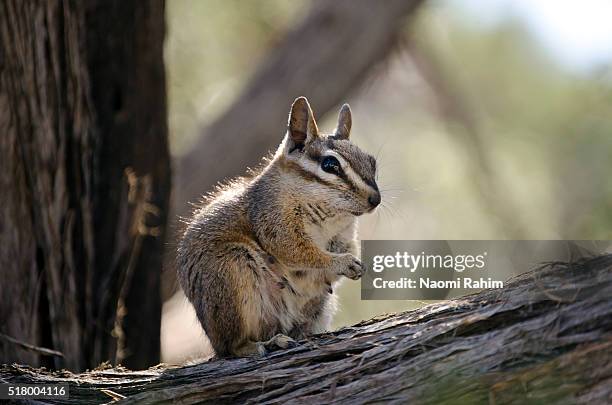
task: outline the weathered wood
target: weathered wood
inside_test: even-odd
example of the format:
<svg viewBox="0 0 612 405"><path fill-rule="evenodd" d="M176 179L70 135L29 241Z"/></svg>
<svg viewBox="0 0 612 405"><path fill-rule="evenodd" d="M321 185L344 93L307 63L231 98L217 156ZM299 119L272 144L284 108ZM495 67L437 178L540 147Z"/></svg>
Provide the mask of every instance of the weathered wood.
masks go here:
<svg viewBox="0 0 612 405"><path fill-rule="evenodd" d="M159 361L160 296L159 287L167 208L170 194L170 167L167 137L165 82L163 62L164 1L29 1L7 0L0 2L0 283L0 331L10 339L0 339L0 360L81 370L106 360L119 360L134 367L146 367ZM27 345L61 351L65 356L41 356L42 351L26 350Z"/></svg>
<svg viewBox="0 0 612 405"><path fill-rule="evenodd" d="M604 403L612 401L612 254L572 264L553 263L515 278L501 290L487 290L458 299L433 304L414 311L384 316L304 341L296 348L274 352L264 357L209 361L200 364L175 368L160 367L136 372L119 369L106 369L75 375L65 372L50 373L16 365L0 368L0 379L10 382L33 383L70 383L70 403L92 403L109 402L115 394L127 397L118 403L164 403L171 400L183 403L281 403L290 402L313 403L355 403L378 402L430 404L483 403L493 404Z"/></svg>

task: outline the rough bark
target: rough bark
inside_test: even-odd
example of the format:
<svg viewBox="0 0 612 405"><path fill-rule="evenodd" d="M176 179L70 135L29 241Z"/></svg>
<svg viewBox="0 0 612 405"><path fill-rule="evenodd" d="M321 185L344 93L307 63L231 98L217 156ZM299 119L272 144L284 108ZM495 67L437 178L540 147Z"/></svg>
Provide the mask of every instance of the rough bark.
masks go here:
<svg viewBox="0 0 612 405"><path fill-rule="evenodd" d="M164 2L107 1L6 1L0 3L0 186L0 278L0 334L0 360L81 370L106 360L119 360L134 367L145 367L159 360L160 298L158 294L170 176L167 137L165 86L162 53L164 30ZM25 348L39 346L60 351L63 357Z"/></svg>
<svg viewBox="0 0 612 405"><path fill-rule="evenodd" d="M102 270L97 273L101 278L93 283L104 287L94 292L94 302L102 304L98 309L105 324L99 326L105 331L114 330L115 337L104 333L103 347L113 347L113 340L118 339L116 361L134 368L143 368L159 362L161 311L160 282L170 191L170 161L168 144L167 113L163 47L165 32L165 12L164 1L89 0L86 4L88 70L91 78L91 94L96 114L99 134L98 169L102 174L96 185L96 202L93 221L96 232L96 266ZM130 201L118 186L126 178L132 191L133 202L142 201L131 213L125 210ZM100 359L114 359L106 353L99 353ZM114 317L118 310L121 323Z"/></svg>
<svg viewBox="0 0 612 405"><path fill-rule="evenodd" d="M272 149L278 145L285 131L289 106L297 96L303 95L309 98L319 117L346 98L351 89L355 88L390 52L397 40L404 32L406 17L413 13L424 0L389 0L382 3L363 0L315 1L309 13L265 59L234 104L219 118L203 130L194 146L178 160L177 171L176 212L181 215L188 212L189 202L195 202L217 182L243 173L246 166L254 166Z"/></svg>
<svg viewBox="0 0 612 405"><path fill-rule="evenodd" d="M184 403L369 403L376 402L438 404L610 403L612 396L612 254L571 264L553 263L517 277L500 290L487 290L458 299L433 304L414 311L380 317L329 334L317 336L295 348L274 352L264 357L209 361L200 364L175 368L160 367L135 372L114 368L75 375L68 373L51 373L15 365L0 368L0 379L16 383L70 383L70 403L99 403L121 398L121 402L165 403L169 401Z"/></svg>

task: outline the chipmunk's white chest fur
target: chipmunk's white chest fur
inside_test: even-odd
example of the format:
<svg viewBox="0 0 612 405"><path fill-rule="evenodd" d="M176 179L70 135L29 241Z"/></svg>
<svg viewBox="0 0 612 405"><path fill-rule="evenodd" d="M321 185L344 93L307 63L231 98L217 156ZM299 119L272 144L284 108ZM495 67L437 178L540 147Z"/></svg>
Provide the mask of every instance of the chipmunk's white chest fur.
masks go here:
<svg viewBox="0 0 612 405"><path fill-rule="evenodd" d="M339 236L346 240L352 240L354 237L356 221L355 217L349 214L331 214L316 216L315 208L307 208L313 214L309 218L316 217L315 221L306 219L304 224L305 230L315 244L322 250L327 250L330 240L335 237Z"/></svg>

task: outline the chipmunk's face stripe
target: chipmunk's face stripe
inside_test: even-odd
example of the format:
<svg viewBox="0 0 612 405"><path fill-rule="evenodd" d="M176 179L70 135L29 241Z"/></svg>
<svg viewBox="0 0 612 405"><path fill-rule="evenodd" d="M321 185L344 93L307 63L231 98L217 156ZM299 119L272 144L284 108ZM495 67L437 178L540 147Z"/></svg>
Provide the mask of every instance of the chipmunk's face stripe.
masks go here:
<svg viewBox="0 0 612 405"><path fill-rule="evenodd" d="M284 160L283 163L283 167L290 170L294 171L300 177L307 181L315 181L324 185L328 187L333 187L333 183L327 180L322 178L316 174L316 168L318 167L316 164L310 165L303 162L297 163L292 161ZM315 170L311 169L313 165Z"/></svg>
<svg viewBox="0 0 612 405"><path fill-rule="evenodd" d="M338 151L328 150L323 153L322 158L326 156L334 156L341 164L343 171L339 175L340 178L351 187L354 191L361 190L369 192L377 192L378 189L373 179L375 174L375 164L372 168L371 173L368 173L367 177L361 175L358 171L354 169L348 157L347 157Z"/></svg>
<svg viewBox="0 0 612 405"><path fill-rule="evenodd" d="M339 188L339 184L348 185L353 191L357 191L357 187L344 171L344 167L348 167L348 164L344 158L338 154L332 151L326 150L321 154L316 150L314 150L309 153L305 154L305 159L299 163L302 168L326 184L335 185L335 188ZM343 169L338 173L333 173L325 172L321 167L322 162L327 156L332 156L336 158Z"/></svg>
<svg viewBox="0 0 612 405"><path fill-rule="evenodd" d="M319 163L323 162L326 157L332 157L336 158L339 163L341 167L340 172L336 173L326 174L333 178L340 179L344 185L348 185L352 191L359 191L358 185L354 180L353 172L347 160L343 157L337 153L331 150L327 150L319 157Z"/></svg>
<svg viewBox="0 0 612 405"><path fill-rule="evenodd" d="M326 186L335 188L340 190L347 187L353 192L368 194L379 192L375 182L376 162L373 158L345 140L338 140L326 138L319 141L315 141L303 150L301 156L296 154L297 159L285 159L285 166L292 168L296 174L308 181L315 181ZM331 171L329 165L323 168L323 164L330 157L334 157L341 170Z"/></svg>

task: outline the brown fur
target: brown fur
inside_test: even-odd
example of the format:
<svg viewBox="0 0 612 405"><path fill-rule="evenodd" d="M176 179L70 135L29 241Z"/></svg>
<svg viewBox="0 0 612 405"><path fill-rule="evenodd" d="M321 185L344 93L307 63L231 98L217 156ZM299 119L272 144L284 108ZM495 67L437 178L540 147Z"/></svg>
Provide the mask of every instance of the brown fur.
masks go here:
<svg viewBox="0 0 612 405"><path fill-rule="evenodd" d="M276 153L261 170L250 178L240 178L217 190L189 221L178 248L178 268L179 280L217 354L221 356L240 356L265 352L266 342L281 333L296 339L328 329L335 305L334 286L342 276L358 279L364 271L356 257L356 216L374 209L367 197L378 193L375 181L375 160L348 141L351 121L349 106L343 107L338 125L342 129L331 136L320 136L309 105L304 98L298 98L292 107L287 134ZM325 153L340 157L345 165L342 175L335 176L321 170L319 164ZM287 340L275 339L278 344Z"/></svg>

